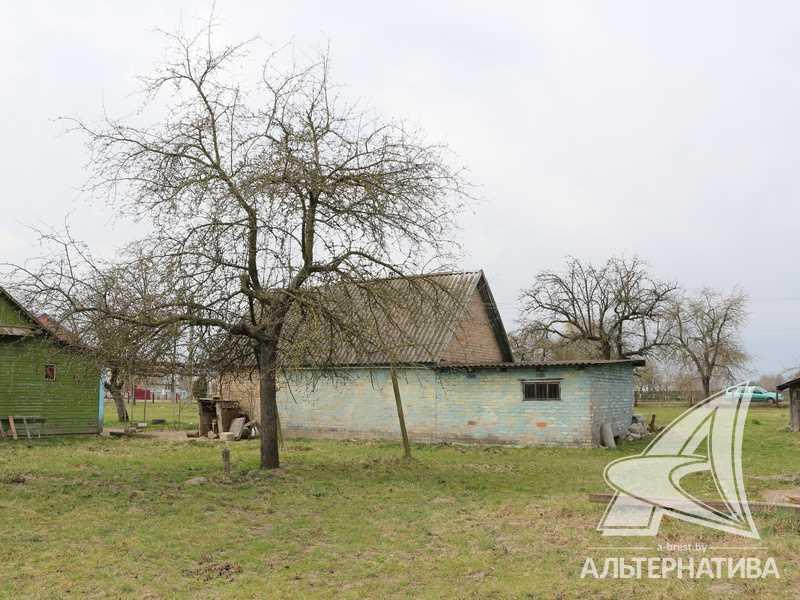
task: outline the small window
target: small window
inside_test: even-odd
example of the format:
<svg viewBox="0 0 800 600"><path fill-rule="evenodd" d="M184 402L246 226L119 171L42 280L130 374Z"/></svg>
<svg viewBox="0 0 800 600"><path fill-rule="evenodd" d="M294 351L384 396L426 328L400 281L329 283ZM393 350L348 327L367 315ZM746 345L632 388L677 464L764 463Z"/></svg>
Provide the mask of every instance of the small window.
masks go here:
<svg viewBox="0 0 800 600"><path fill-rule="evenodd" d="M45 380L50 381L56 381L56 366L52 364L47 364L49 365L45 365Z"/></svg>
<svg viewBox="0 0 800 600"><path fill-rule="evenodd" d="M560 393L560 381L522 381L523 393L523 401L556 401L561 400Z"/></svg>

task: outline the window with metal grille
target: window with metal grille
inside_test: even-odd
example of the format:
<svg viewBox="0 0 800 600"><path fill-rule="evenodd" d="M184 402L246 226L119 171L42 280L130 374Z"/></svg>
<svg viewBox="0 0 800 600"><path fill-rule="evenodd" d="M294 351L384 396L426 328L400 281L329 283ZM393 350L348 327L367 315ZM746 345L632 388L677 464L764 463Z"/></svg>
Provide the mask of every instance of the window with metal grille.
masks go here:
<svg viewBox="0 0 800 600"><path fill-rule="evenodd" d="M50 381L56 381L56 366L52 364L47 364L49 365L45 365L45 369L44 376L45 380Z"/></svg>
<svg viewBox="0 0 800 600"><path fill-rule="evenodd" d="M528 401L536 400L537 401L556 401L561 400L560 391L560 381L547 381L540 380L536 381L522 381L523 395L523 400Z"/></svg>

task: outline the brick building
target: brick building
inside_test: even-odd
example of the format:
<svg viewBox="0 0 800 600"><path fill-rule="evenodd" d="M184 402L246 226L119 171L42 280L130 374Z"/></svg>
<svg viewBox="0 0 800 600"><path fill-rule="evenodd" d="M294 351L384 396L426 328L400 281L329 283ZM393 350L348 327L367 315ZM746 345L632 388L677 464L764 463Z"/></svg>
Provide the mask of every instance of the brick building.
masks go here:
<svg viewBox="0 0 800 600"><path fill-rule="evenodd" d="M412 342L396 365L407 427L411 441L426 442L452 441L534 445L590 446L599 444L601 426L608 421L615 435L624 435L631 421L633 405L633 367L645 364L637 360L537 362L513 362L507 335L483 272L430 275L455 299L458 309L447 316L422 325L416 322L402 333ZM302 437L353 437L394 438L400 435L388 360L372 354L368 359L347 350L338 357L335 370L328 373L298 369L281 379L278 399L282 430L286 435ZM222 398L237 400L256 418L258 414L258 384L242 377L222 381Z"/></svg>

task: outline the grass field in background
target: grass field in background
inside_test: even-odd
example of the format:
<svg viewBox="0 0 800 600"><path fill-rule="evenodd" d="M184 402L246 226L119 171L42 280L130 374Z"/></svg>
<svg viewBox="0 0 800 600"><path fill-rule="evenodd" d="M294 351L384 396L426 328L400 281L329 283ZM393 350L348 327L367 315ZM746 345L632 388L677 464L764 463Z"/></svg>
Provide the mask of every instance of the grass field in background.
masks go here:
<svg viewBox="0 0 800 600"><path fill-rule="evenodd" d="M219 443L206 440L171 442L132 438L113 439L89 436L0 443L0 597L39 598L79 597L96 598L410 598L797 598L800 590L800 516L789 511L755 516L766 551L719 551L716 555L776 557L782 576L776 580L580 580L583 558L642 554L589 550L594 546L611 545L594 530L606 506L587 502L587 493L607 491L601 474L608 461L643 450L646 440L625 444L617 450L415 445L411 462L404 461L397 443L289 440L283 452L283 468L272 473L258 470L258 441L232 443L233 476L229 482L222 478ZM800 435L786 432L787 410L764 408L749 412L744 449L745 484L751 500L770 488L800 487ZM748 547L753 541L665 518L657 541ZM656 412L662 425L685 407L640 407L640 414ZM637 546L654 540L615 538L614 545ZM209 481L193 487L183 482L201 475Z"/></svg>
<svg viewBox="0 0 800 600"><path fill-rule="evenodd" d="M198 408L195 402L186 400L179 403L164 401L149 402L139 401L135 404L126 404L131 423L147 422L149 424L152 419L161 419L166 420L164 424L148 426L157 429L197 430L198 424ZM118 421L116 409L114 403L106 401L104 409L104 425L108 428L123 428L126 424Z"/></svg>

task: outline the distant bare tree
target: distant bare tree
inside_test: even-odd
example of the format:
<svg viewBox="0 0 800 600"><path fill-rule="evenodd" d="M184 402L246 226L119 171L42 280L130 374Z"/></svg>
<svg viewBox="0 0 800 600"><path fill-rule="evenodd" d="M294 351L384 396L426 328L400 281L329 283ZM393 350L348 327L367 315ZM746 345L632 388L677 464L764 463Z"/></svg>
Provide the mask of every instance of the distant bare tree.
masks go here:
<svg viewBox="0 0 800 600"><path fill-rule="evenodd" d="M152 275L147 270L110 266L104 270L94 269L83 271L80 278L65 273L57 279L51 276L47 280L31 277L10 286L26 305L45 307L58 315L58 320L48 316L39 319L58 336L67 338L69 342L80 345L84 353L93 357L99 369L106 371L104 386L114 400L118 421L125 422L129 421L123 393L126 383L131 382L134 374L157 375L175 373L176 345L181 332L176 324L155 328L137 324L133 319L123 320L108 318L108 313L129 314L146 312L148 299L151 303L155 298L151 289ZM46 269L51 270L51 275L74 263L72 253L85 258L84 265L94 264L86 248L76 242L67 232L63 239L51 234L43 235L44 241L54 244L60 251L56 253L60 258L57 264L49 263ZM104 311L81 309L103 305ZM56 283L60 286L68 282L69 288L46 285Z"/></svg>
<svg viewBox="0 0 800 600"><path fill-rule="evenodd" d="M175 375L178 368L178 348L181 331L180 323L155 328L143 326L131 320L108 319L108 312L93 311L67 312L68 319L83 341L94 353L99 366L108 372L103 384L114 400L119 422L129 421L122 391L127 383L131 389L131 399L135 402L135 376ZM156 299L149 293L151 273L128 269L110 268L104 275L104 281L82 286L82 290L96 294L99 289L104 293L102 298L91 296L80 298L80 306L103 306L111 311L123 314L140 313L147 309L145 302ZM181 346L181 359L185 356Z"/></svg>
<svg viewBox="0 0 800 600"><path fill-rule="evenodd" d="M651 363L636 370L634 382L635 391L640 394L646 392L655 392L660 390L660 383L659 373L657 367Z"/></svg>
<svg viewBox="0 0 800 600"><path fill-rule="evenodd" d="M746 365L748 357L743 349L740 338L741 329L747 318L747 298L741 290L734 290L729 296L708 288L703 290L696 296L686 296L676 299L670 311L672 321L671 338L676 357L696 372L706 397L711 393L712 381L716 378L726 381L733 381L735 374Z"/></svg>
<svg viewBox="0 0 800 600"><path fill-rule="evenodd" d="M551 356L550 350L551 342L539 332L523 328L508 333L509 342L515 362L528 362L549 360Z"/></svg>
<svg viewBox="0 0 800 600"><path fill-rule="evenodd" d="M330 354L311 352L306 343L283 344L288 331L325 330L329 341L366 345L372 340L347 321L353 314L340 295L325 293L343 284L370 295L369 279L430 271L450 258L453 247L448 235L454 214L465 197L463 176L446 163L441 146L428 144L400 122L383 120L347 105L332 91L326 55L313 64L280 72L273 56L264 65L258 85L250 90L233 79L243 46L214 47L210 30L194 38L169 36L175 48L174 60L143 82L150 103L166 98L154 125L142 125L147 112L122 120L108 119L97 125L75 120L75 129L85 136L91 153L91 190L106 194L130 213L151 223L152 234L120 255L114 266L149 273L153 284L140 300L145 309L121 308L106 302L108 265L90 264L79 255L24 269L42 296L56 290L71 302L70 312L95 312L120 322L157 329L190 326L199 338L223 335L238 339L248 352L260 378L261 464L265 469L279 467L275 374L282 368L315 359L320 366ZM373 298L374 312L392 312L387 304L412 302L413 292L426 293L422 280L410 280L406 290L390 298ZM93 295L97 300L85 305L74 299ZM104 275L86 282L85 274L97 271Z"/></svg>
<svg viewBox="0 0 800 600"><path fill-rule="evenodd" d="M110 393L120 422L127 422L129 418L124 398L124 390L126 385L133 388L136 375L153 376L175 374L177 367L173 361L174 339L168 330L149 329L115 320L101 318L95 312L92 319L85 319L84 339L94 340L92 350L100 367L106 371L106 376L103 381L104 389ZM135 403L134 389L130 389Z"/></svg>
<svg viewBox="0 0 800 600"><path fill-rule="evenodd" d="M789 379L785 374L785 372L778 372L776 373L769 373L763 374L758 378L757 383L761 386L768 390L773 391L775 390L777 385Z"/></svg>
<svg viewBox="0 0 800 600"><path fill-rule="evenodd" d="M523 312L523 328L533 335L567 345L580 344L582 352L591 351L598 359L625 358L645 355L666 344L668 331L666 316L671 297L678 287L674 284L658 281L650 276L644 263L639 259L610 258L604 265L597 267L574 258L568 258L564 272L544 271L538 274L533 285L522 292Z"/></svg>
<svg viewBox="0 0 800 600"><path fill-rule="evenodd" d="M572 340L551 337L541 330L536 328L523 326L509 334L509 342L516 361L549 361L597 359L597 346L592 342L580 339Z"/></svg>

